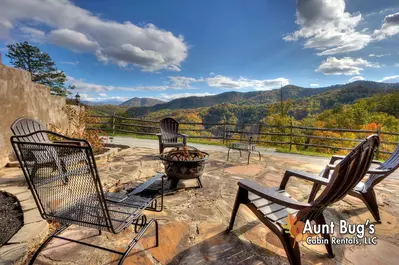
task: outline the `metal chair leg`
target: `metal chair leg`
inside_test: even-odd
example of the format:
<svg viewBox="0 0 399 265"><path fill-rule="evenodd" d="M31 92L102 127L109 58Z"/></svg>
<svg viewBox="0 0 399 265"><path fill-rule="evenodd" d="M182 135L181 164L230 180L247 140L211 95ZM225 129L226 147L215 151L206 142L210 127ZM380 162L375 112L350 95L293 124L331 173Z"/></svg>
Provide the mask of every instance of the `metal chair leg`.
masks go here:
<svg viewBox="0 0 399 265"><path fill-rule="evenodd" d="M198 176L197 180L199 188L202 188L203 186L200 176L199 178Z"/></svg>
<svg viewBox="0 0 399 265"><path fill-rule="evenodd" d="M122 265L124 261L129 254L130 252L138 242L138 241L144 234L152 223L154 223L156 231L155 230L156 236L156 243L155 247L158 247L159 243L158 232L158 224L157 220L153 219L151 219L139 232L134 238L129 245L127 250L123 253L122 257L118 263L118 265Z"/></svg>

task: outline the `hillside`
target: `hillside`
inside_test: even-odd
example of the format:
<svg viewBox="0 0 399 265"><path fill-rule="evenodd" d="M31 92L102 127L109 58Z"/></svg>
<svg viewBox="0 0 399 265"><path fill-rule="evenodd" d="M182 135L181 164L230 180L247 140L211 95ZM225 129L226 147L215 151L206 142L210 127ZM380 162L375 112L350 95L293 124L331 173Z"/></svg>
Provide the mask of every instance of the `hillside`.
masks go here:
<svg viewBox="0 0 399 265"><path fill-rule="evenodd" d="M205 107L210 107L215 105L229 103L239 105L258 105L274 103L280 100L280 89L276 89L269 91L233 92L227 92L211 96L179 98L166 103L160 104L150 107L132 108L128 110L128 113L135 117L144 116L155 111L166 110L189 109ZM317 94L321 93L332 88L322 88L318 89L298 87L298 86L289 85L284 87L283 88L283 95L284 99L290 98L294 99Z"/></svg>
<svg viewBox="0 0 399 265"><path fill-rule="evenodd" d="M333 107L337 104L350 104L359 99L372 96L379 93L383 93L399 89L399 83L394 84L390 84L367 81L358 81L347 84L319 88L307 88L291 85L283 86L283 100L290 99L294 101L294 109L293 107L294 116L298 119L306 117L308 113L314 114ZM265 109L267 104L272 104L280 101L280 89L276 89L269 91L235 92L227 92L213 96L199 97L192 97L176 99L166 103L160 104L150 107L137 107L131 108L127 111L130 116L135 117L144 117L152 113L159 112L167 112L172 110L187 109L192 109L208 107L216 107L221 104L230 104L235 105L234 109L240 109L240 106L246 109L252 109L259 114L259 109Z"/></svg>
<svg viewBox="0 0 399 265"><path fill-rule="evenodd" d="M141 98L135 97L133 98L128 100L120 104L119 105L119 106L124 107L150 107L159 104L165 103L165 102L160 100L149 98Z"/></svg>

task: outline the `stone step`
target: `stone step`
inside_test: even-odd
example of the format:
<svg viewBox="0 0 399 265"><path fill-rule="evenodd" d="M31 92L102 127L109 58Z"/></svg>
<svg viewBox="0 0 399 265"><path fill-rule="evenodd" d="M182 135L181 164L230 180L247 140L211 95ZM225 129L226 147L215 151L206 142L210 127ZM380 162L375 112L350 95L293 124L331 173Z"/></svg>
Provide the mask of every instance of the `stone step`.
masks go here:
<svg viewBox="0 0 399 265"><path fill-rule="evenodd" d="M43 221L36 222L28 224L26 224L7 242L8 244L27 243L28 249L31 249L38 245L48 234L49 230L47 222L43 220Z"/></svg>
<svg viewBox="0 0 399 265"><path fill-rule="evenodd" d="M37 209L33 209L24 212L24 225L29 224L41 221L43 220L41 216L39 211Z"/></svg>
<svg viewBox="0 0 399 265"><path fill-rule="evenodd" d="M0 264L5 265L19 265L23 264L27 257L28 253L28 246L26 243L23 243L19 244L5 245L0 248Z"/></svg>

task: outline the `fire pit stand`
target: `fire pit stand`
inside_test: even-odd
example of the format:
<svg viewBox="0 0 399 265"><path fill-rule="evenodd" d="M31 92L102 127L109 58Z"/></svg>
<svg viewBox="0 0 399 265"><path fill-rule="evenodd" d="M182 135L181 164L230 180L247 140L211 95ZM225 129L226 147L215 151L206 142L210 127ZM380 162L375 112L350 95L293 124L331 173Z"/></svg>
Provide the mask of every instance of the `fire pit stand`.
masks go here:
<svg viewBox="0 0 399 265"><path fill-rule="evenodd" d="M171 188L174 189L176 188L179 181L183 179L197 179L199 189L202 187L201 176L204 170L206 161L209 157L208 153L201 151L191 146L186 146L184 147L177 147L172 150L168 152L165 152L160 155L160 159L162 160L165 167L165 173L171 181Z"/></svg>

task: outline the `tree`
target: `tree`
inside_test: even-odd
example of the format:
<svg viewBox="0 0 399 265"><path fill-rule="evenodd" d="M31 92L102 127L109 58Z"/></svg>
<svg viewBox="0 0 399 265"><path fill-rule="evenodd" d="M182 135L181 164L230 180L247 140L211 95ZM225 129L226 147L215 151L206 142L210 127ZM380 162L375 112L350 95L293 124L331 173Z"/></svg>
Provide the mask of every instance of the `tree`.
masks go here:
<svg viewBox="0 0 399 265"><path fill-rule="evenodd" d="M26 42L8 45L8 53L5 55L10 58L10 60L14 67L22 69L27 71L31 73L31 77L32 81L41 84L51 87L51 94L56 95L62 96L66 96L71 93L66 89L64 85L66 81L66 76L64 72L57 69L55 62L51 58L48 53L41 52L39 48L31 45L25 41ZM73 87L69 86L68 89L73 89Z"/></svg>

